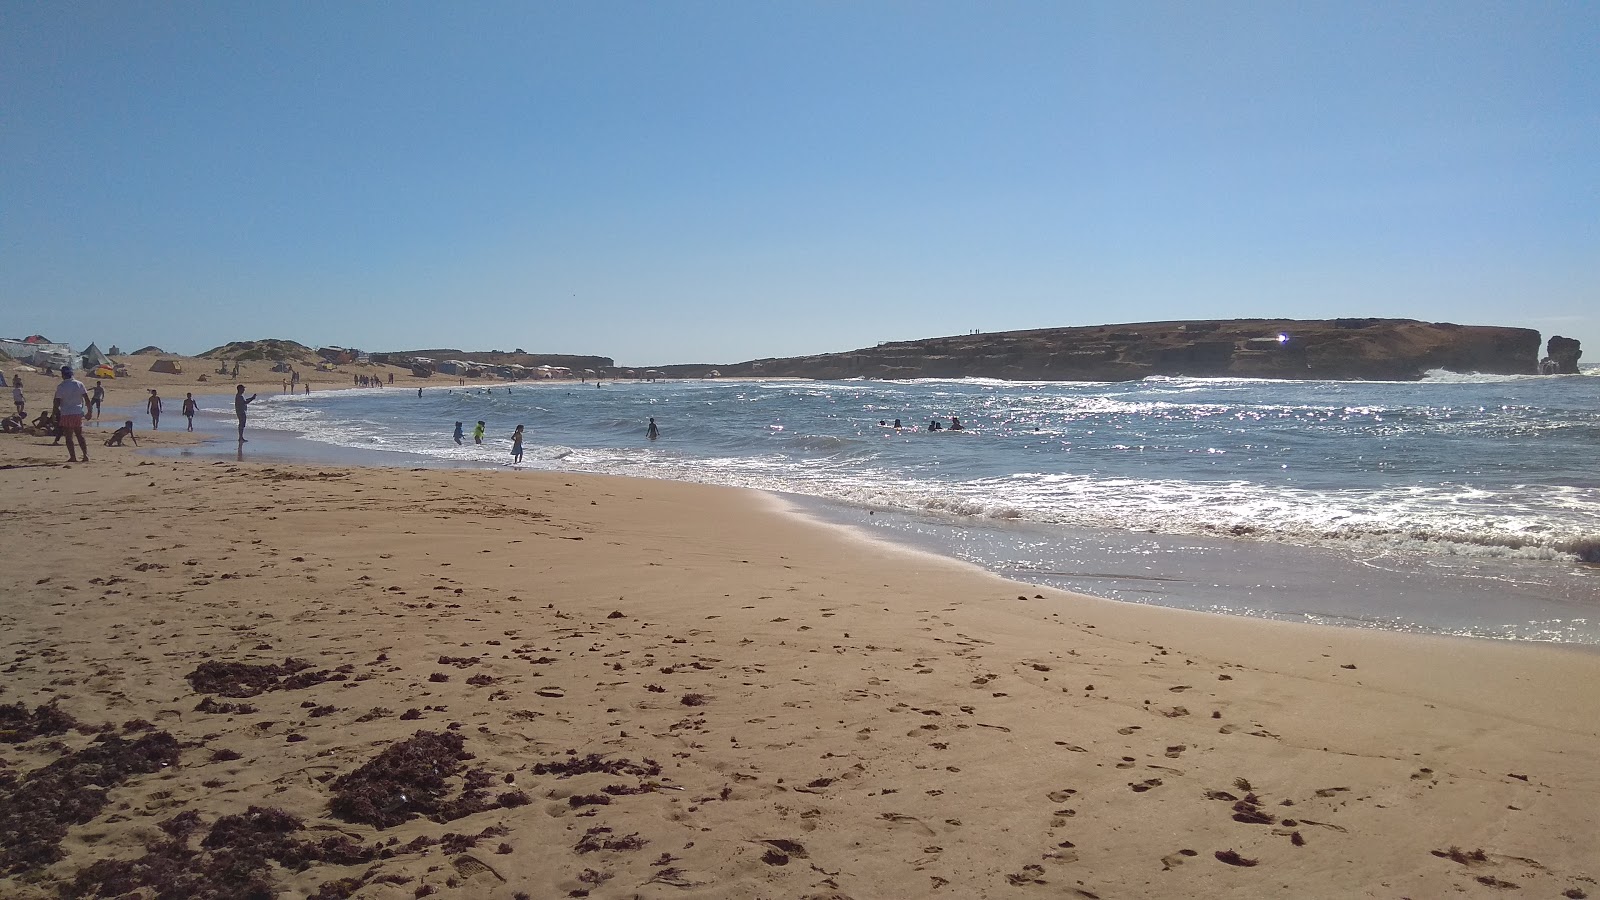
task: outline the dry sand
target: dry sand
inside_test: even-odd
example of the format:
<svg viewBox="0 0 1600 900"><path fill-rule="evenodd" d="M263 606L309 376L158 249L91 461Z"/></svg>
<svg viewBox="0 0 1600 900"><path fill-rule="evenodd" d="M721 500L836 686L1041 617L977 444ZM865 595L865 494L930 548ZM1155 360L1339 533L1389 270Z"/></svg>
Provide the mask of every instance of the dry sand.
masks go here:
<svg viewBox="0 0 1600 900"><path fill-rule="evenodd" d="M105 406L134 408L142 411L150 389L156 389L163 401L163 431L176 422L182 425L181 408L185 393L193 393L205 409L225 406L239 383L245 384L248 392L265 396L283 392L284 373L271 372L273 361L242 361L238 378L228 375L218 374L219 360L184 357L166 354L159 356L120 356L113 359L128 366L129 376L99 380L106 389ZM431 382L443 384L445 379L415 379L407 368L372 364L348 364L335 367L332 371L318 371L310 363L296 363L302 378L316 391L353 387L352 375L364 375L385 379L393 373L396 388L426 386ZM21 373L30 420L49 407L60 378L58 373L31 370L14 361L0 361L9 383L14 374ZM156 359L178 360L184 371L173 374L148 371ZM0 394L0 408L7 414L13 411L9 386ZM149 417L142 414L135 418L135 428L142 435L149 428ZM92 389L97 379L80 370L74 375ZM107 420L108 432L118 424Z"/></svg>
<svg viewBox="0 0 1600 900"><path fill-rule="evenodd" d="M93 464L67 467L45 440L1 435L0 640L0 897L116 896L143 883L200 886L194 896L245 897L251 881L289 897L895 898L900 897L1600 897L1600 654L1564 649L1289 625L1117 604L1009 582L947 560L902 552L785 514L761 494L694 485L556 474L327 468L154 459L98 447Z"/></svg>

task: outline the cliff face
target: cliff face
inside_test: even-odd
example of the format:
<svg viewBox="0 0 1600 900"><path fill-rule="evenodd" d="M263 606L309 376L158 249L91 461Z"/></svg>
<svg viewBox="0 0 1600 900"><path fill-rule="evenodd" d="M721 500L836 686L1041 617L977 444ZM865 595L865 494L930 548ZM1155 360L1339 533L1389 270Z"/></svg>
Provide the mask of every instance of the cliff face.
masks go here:
<svg viewBox="0 0 1600 900"><path fill-rule="evenodd" d="M804 357L757 360L719 368L727 376L783 376L834 379L861 377L895 379L941 377L986 377L1019 380L1108 381L1136 380L1153 375L1172 376L1355 380L1416 380L1432 369L1493 374L1535 374L1538 370L1540 334L1530 329L1446 324L1394 319L1262 320L1171 322L1049 329L956 336L882 344L874 348Z"/></svg>

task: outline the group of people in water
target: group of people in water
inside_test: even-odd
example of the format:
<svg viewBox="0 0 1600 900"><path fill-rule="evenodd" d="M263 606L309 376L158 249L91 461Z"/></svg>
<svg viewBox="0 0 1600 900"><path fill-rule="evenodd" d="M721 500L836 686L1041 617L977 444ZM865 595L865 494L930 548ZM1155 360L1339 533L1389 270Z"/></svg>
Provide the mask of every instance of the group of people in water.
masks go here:
<svg viewBox="0 0 1600 900"><path fill-rule="evenodd" d="M512 445L511 452L513 464L522 462L524 454L523 444L525 433L525 425L518 424L511 436ZM486 421L478 419L471 433L474 445L482 445L487 431ZM457 445L464 445L466 434L463 421L455 421L452 438ZM660 430L653 416L649 417L646 432L647 438L652 441L657 440L660 434Z"/></svg>
<svg viewBox="0 0 1600 900"><path fill-rule="evenodd" d="M927 430L931 432L937 432L945 430L954 431L961 431L965 429L957 417L951 415L949 428L942 425L937 417L930 420ZM878 424L881 427L899 429L903 428L900 418L896 418L891 425L887 420L880 420Z"/></svg>

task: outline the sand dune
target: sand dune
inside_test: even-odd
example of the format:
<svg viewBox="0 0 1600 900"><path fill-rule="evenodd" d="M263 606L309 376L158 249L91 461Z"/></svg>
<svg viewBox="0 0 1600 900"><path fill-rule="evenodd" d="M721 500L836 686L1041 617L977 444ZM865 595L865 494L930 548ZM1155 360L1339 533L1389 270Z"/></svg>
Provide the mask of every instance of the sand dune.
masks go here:
<svg viewBox="0 0 1600 900"><path fill-rule="evenodd" d="M110 450L71 468L38 438L0 438L4 527L0 654L0 896L106 896L187 883L195 896L420 897L1275 897L1600 896L1594 840L1600 833L1600 655L1577 650L1295 626L1123 605L1013 583L946 560L904 552L790 516L761 494L702 486L539 473L353 469L158 460Z"/></svg>

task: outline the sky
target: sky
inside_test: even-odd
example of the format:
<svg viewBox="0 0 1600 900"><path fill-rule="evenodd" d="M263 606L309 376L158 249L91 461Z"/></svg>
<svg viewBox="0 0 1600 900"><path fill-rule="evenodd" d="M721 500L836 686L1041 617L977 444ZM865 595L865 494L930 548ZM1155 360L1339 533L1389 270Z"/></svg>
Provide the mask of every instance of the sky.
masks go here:
<svg viewBox="0 0 1600 900"><path fill-rule="evenodd" d="M625 365L732 361L853 349L887 341L984 331L1181 319L1374 316L1527 327L1577 338L1600 360L1600 10L1595 2L1221 2L938 2L671 0L667 2L27 2L0 0L0 334L194 354L229 341L273 337L378 350L448 347L605 355Z"/></svg>

